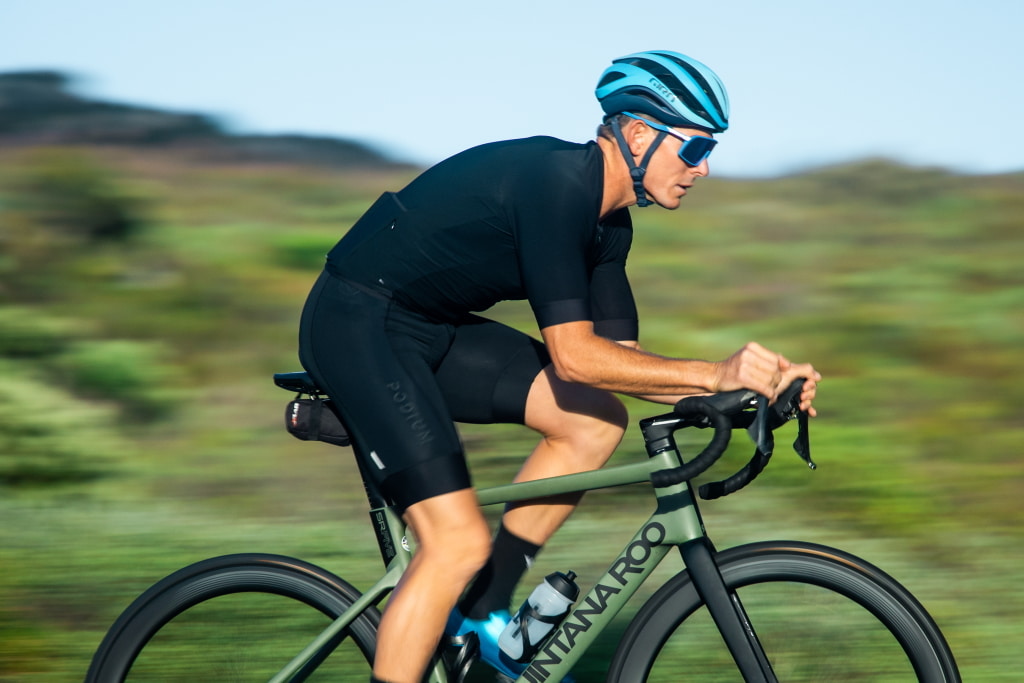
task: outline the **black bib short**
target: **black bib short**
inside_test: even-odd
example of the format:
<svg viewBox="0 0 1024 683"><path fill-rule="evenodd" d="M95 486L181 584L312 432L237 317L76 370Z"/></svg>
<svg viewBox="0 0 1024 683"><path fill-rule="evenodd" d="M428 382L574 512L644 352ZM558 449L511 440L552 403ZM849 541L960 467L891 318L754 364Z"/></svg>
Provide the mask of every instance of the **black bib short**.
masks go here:
<svg viewBox="0 0 1024 683"><path fill-rule="evenodd" d="M474 314L501 300L528 299L541 328L571 321L593 321L597 333L615 340L637 339L636 309L624 270L632 234L628 211L618 211L600 220L603 161L597 144L578 145L549 138L532 138L475 147L429 169L400 192L383 194L328 255L326 267L308 297L300 327L300 362L333 400L352 436L358 458L386 496L401 509L431 497L472 486L455 422L523 424L527 396L535 378L551 361L542 343L510 327Z"/></svg>

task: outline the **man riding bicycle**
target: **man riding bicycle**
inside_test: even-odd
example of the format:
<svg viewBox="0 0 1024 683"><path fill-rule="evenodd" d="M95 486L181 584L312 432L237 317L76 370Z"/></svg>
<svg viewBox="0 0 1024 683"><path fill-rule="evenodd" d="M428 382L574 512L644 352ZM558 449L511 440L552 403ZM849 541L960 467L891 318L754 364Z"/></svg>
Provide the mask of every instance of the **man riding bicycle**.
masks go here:
<svg viewBox="0 0 1024 683"><path fill-rule="evenodd" d="M384 193L332 250L303 310L300 332L300 361L343 416L368 474L402 514L418 540L418 550L389 602L380 626L373 678L391 683L419 682L442 634L478 633L484 660L514 678L523 667L502 657L496 646L514 588L535 554L574 509L576 498L510 505L493 540L477 502L455 422L525 424L542 436L515 479L523 481L597 469L611 456L626 429L627 413L613 391L671 404L684 395L747 388L772 398L796 378L806 377L800 407L811 412L819 375L810 364L797 364L752 342L721 362L665 358L640 349L636 308L624 268L632 237L629 205L677 208L697 178L708 176L707 156L728 124L728 98L720 79L702 63L677 53L651 50L618 59L602 74L596 93L606 115L595 141L577 145L545 136L493 143L467 150L432 167L396 193ZM526 299L534 312L543 342L476 314L505 299Z"/></svg>

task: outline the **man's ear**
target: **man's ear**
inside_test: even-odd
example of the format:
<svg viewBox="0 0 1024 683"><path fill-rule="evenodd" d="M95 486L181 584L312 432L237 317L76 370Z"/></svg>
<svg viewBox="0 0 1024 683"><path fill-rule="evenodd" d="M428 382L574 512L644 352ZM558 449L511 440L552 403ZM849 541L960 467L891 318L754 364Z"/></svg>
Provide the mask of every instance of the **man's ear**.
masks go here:
<svg viewBox="0 0 1024 683"><path fill-rule="evenodd" d="M648 126L641 121L634 119L630 119L622 129L623 135L631 152L634 157L640 157L643 153L649 141L651 130Z"/></svg>

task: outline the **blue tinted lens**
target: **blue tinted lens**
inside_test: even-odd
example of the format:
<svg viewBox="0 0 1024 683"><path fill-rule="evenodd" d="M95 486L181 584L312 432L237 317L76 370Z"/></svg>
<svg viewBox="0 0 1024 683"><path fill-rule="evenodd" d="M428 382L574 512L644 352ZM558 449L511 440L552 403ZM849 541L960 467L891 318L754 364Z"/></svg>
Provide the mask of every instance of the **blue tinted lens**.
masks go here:
<svg viewBox="0 0 1024 683"><path fill-rule="evenodd" d="M641 117L629 112L621 112L626 116L641 121L650 127L667 133L679 139L683 139L683 143L678 153L679 158L685 163L691 166L698 166L708 157L718 141L712 138L700 136L694 136L684 140L682 135L668 127Z"/></svg>
<svg viewBox="0 0 1024 683"><path fill-rule="evenodd" d="M680 149L678 154L681 160L691 166L698 166L708 157L718 141L711 138L700 136L694 136L684 143Z"/></svg>

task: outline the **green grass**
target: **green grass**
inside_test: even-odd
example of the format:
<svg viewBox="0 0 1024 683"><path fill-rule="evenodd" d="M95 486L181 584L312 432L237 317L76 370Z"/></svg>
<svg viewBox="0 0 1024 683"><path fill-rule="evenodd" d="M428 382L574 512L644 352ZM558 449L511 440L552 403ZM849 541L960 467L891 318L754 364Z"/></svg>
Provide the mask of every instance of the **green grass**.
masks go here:
<svg viewBox="0 0 1024 683"><path fill-rule="evenodd" d="M381 190L399 187L409 177L285 168L194 167L180 161L93 152L94 157L137 203L141 228L125 243L47 241L43 220L10 200L22 157L0 154L0 372L0 482L0 681L65 681L80 678L100 637L122 608L149 584L188 562L227 552L261 551L301 556L367 587L380 564L349 450L291 440L280 427L287 395L269 384L271 372L296 369L295 338L299 312L322 255ZM825 375L810 436L819 470L811 473L787 448L784 433L772 467L751 490L706 506L707 523L719 546L784 537L842 546L885 568L914 591L944 627L968 681L1015 681L1024 665L1019 649L1024 551L1024 431L1019 353L1024 343L1024 176L966 177L873 162L769 181L706 180L677 211L638 210L630 273L642 309L641 342L653 352L722 359L751 339L816 367ZM630 488L594 494L540 557L522 592L551 569L574 569L585 581L598 577L649 509L640 489ZM506 481L533 444L523 429L470 426L462 430L475 477L484 484ZM616 642L612 633L580 670L581 680L598 680ZM530 331L533 316L520 304L502 304L500 317ZM634 426L615 463L642 458ZM662 408L629 400L633 422ZM750 448L737 442L723 465L739 466Z"/></svg>

